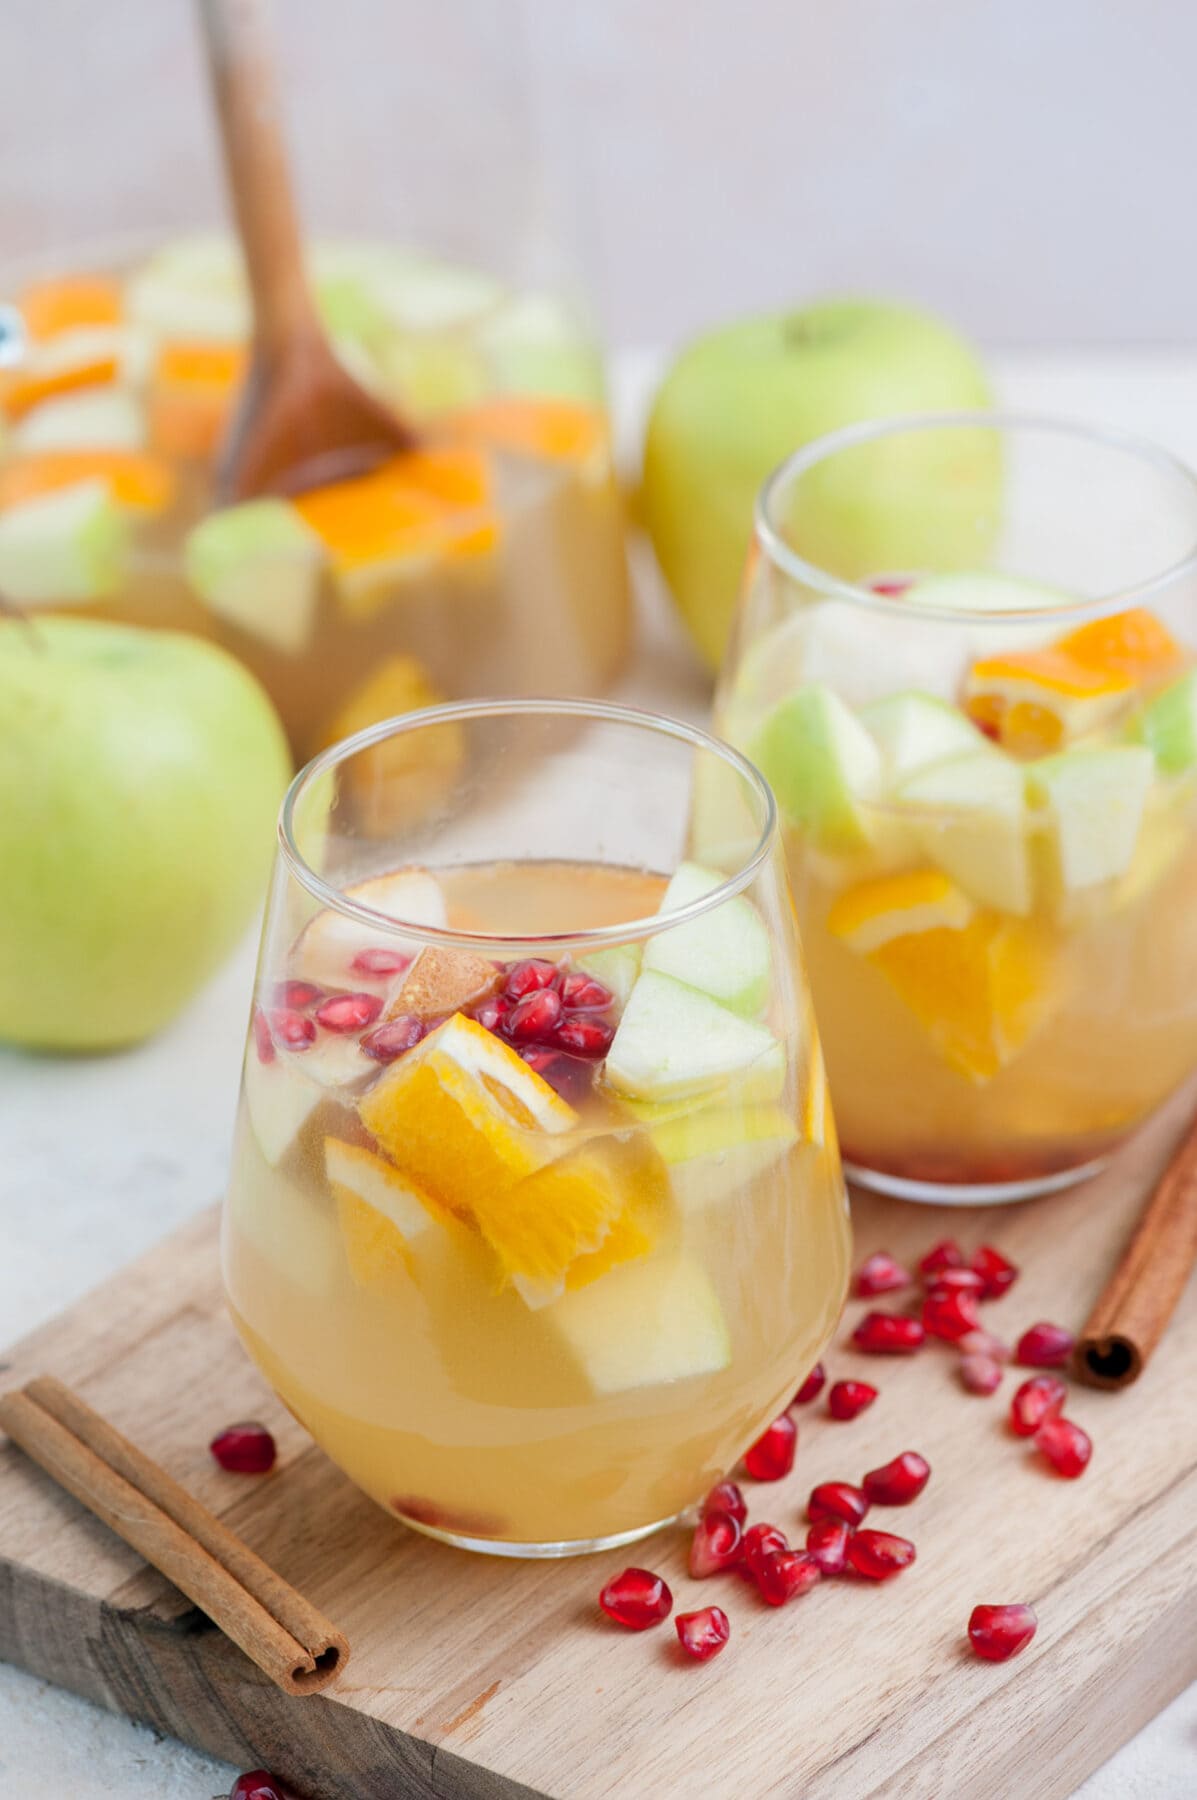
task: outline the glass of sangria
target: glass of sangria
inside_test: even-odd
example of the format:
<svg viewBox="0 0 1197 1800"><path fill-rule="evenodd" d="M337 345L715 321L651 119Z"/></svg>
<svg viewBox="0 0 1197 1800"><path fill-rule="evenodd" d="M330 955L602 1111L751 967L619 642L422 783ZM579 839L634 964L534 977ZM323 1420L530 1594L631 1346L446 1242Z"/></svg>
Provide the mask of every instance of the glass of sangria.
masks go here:
<svg viewBox="0 0 1197 1800"><path fill-rule="evenodd" d="M859 1181L904 1198L957 1202L1012 1200L1071 1183L1093 1169L1197 1067L1197 478L1165 452L1120 434L1030 418L982 414L891 421L849 429L798 452L762 490L736 642L720 685L718 725L768 776L776 796L847 1167Z"/></svg>
<svg viewBox="0 0 1197 1800"><path fill-rule="evenodd" d="M460 1546L519 1556L560 1555L635 1540L699 1499L786 1404L830 1337L845 1294L850 1249L846 1201L771 796L757 772L732 749L683 724L599 703L513 700L436 708L365 732L319 757L294 782L282 812L278 865L265 926L222 1243L227 1293L245 1346L283 1400L350 1479L405 1523ZM696 787L716 790L727 838L700 863L690 854L688 801Z"/></svg>

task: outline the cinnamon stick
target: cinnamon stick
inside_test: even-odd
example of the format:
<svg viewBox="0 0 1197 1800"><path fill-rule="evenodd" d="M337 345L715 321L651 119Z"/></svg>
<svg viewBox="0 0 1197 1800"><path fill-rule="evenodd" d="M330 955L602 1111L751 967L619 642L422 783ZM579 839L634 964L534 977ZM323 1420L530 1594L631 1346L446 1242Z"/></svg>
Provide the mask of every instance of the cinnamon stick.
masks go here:
<svg viewBox="0 0 1197 1800"><path fill-rule="evenodd" d="M178 1587L283 1690L296 1696L318 1692L339 1674L349 1655L348 1641L327 1619L161 1468L63 1384L45 1375L0 1397L0 1427L46 1472Z"/></svg>
<svg viewBox="0 0 1197 1800"><path fill-rule="evenodd" d="M1124 1387L1136 1380L1159 1342L1182 1293L1197 1256L1197 1121L1195 1117L1144 1209L1122 1257L1078 1339L1072 1366L1077 1378L1093 1386L1110 1389Z"/></svg>

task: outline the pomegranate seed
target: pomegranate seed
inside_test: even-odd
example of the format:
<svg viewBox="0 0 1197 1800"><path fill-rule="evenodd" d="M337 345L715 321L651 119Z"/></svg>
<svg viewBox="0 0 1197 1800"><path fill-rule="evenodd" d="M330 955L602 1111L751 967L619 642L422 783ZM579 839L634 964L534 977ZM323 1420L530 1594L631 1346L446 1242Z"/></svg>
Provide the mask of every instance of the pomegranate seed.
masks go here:
<svg viewBox="0 0 1197 1800"><path fill-rule="evenodd" d="M580 1101L592 1090L595 1066L591 1062L541 1046L526 1046L519 1051L522 1059L564 1099L570 1102Z"/></svg>
<svg viewBox="0 0 1197 1800"><path fill-rule="evenodd" d="M754 1575L762 1561L769 1555L789 1549L789 1542L785 1534L776 1525L761 1523L749 1528L744 1534L742 1544L743 1561Z"/></svg>
<svg viewBox="0 0 1197 1800"><path fill-rule="evenodd" d="M601 1059L607 1054L614 1036L614 1026L608 1022L593 1018L575 1015L564 1018L555 1032L555 1042L563 1049L581 1057ZM520 1006L528 1006L535 1003L531 1000L525 1000Z"/></svg>
<svg viewBox="0 0 1197 1800"><path fill-rule="evenodd" d="M1013 1356L1013 1350L1004 1341L983 1327L968 1333L956 1343L963 1354L984 1356L998 1363L1009 1363Z"/></svg>
<svg viewBox="0 0 1197 1800"><path fill-rule="evenodd" d="M404 972L411 966L413 959L412 955L387 947L371 947L359 951L352 959L349 966L352 972L374 976L388 976Z"/></svg>
<svg viewBox="0 0 1197 1800"><path fill-rule="evenodd" d="M931 1288L924 1298L922 1309L922 1323L927 1334L950 1341L957 1341L979 1327L976 1297L971 1293L937 1286Z"/></svg>
<svg viewBox="0 0 1197 1800"><path fill-rule="evenodd" d="M512 1008L512 1002L503 996L497 995L485 998L473 1011L473 1018L487 1030L493 1033L498 1033L502 1027Z"/></svg>
<svg viewBox="0 0 1197 1800"><path fill-rule="evenodd" d="M744 1465L749 1477L759 1481L768 1482L783 1478L793 1467L798 1435L796 1424L788 1414L783 1413L771 1423L744 1455Z"/></svg>
<svg viewBox="0 0 1197 1800"><path fill-rule="evenodd" d="M817 1561L804 1551L786 1549L771 1553L760 1560L754 1571L761 1596L770 1605L779 1606L808 1591L821 1577L821 1570Z"/></svg>
<svg viewBox="0 0 1197 1800"><path fill-rule="evenodd" d="M818 1564L823 1575L832 1576L843 1572L846 1560L846 1549L852 1528L845 1522L832 1518L821 1518L812 1523L807 1532L805 1542L807 1551Z"/></svg>
<svg viewBox="0 0 1197 1800"><path fill-rule="evenodd" d="M974 1652L980 1659L997 1662L1004 1661L1016 1655L1030 1643L1037 1631L1037 1616L1030 1606L1022 1604L1005 1605L979 1605L974 1608L968 1620L968 1637Z"/></svg>
<svg viewBox="0 0 1197 1800"><path fill-rule="evenodd" d="M870 1503L893 1506L909 1504L919 1496L927 1485L931 1471L928 1462L918 1453L908 1451L900 1454L887 1464L865 1474L861 1486Z"/></svg>
<svg viewBox="0 0 1197 1800"><path fill-rule="evenodd" d="M936 1243L919 1262L918 1267L920 1274L928 1284L932 1285L932 1278L946 1268L960 1268L965 1266L965 1259L959 1246L953 1239L944 1239Z"/></svg>
<svg viewBox="0 0 1197 1800"><path fill-rule="evenodd" d="M1023 1366L1047 1368L1065 1365L1071 1356L1074 1344L1074 1335L1063 1328L1046 1322L1038 1322L1021 1335L1015 1347L1015 1361Z"/></svg>
<svg viewBox="0 0 1197 1800"><path fill-rule="evenodd" d="M516 1002L505 1023L506 1034L515 1042L545 1044L555 1033L562 1016L561 998L551 987L532 991Z"/></svg>
<svg viewBox="0 0 1197 1800"><path fill-rule="evenodd" d="M948 1268L937 1273L931 1285L932 1291L938 1292L945 1291L966 1293L973 1297L980 1297L984 1286L983 1278L974 1270L966 1268Z"/></svg>
<svg viewBox="0 0 1197 1800"><path fill-rule="evenodd" d="M295 1800L294 1791L282 1783L278 1778L263 1770L256 1770L238 1775L229 1795L229 1800Z"/></svg>
<svg viewBox="0 0 1197 1800"><path fill-rule="evenodd" d="M550 988L558 975L557 965L544 959L529 959L515 963L508 971L504 985L504 992L510 998L516 1001L533 992Z"/></svg>
<svg viewBox="0 0 1197 1800"><path fill-rule="evenodd" d="M807 1518L812 1523L824 1519L833 1519L855 1527L860 1526L870 1507L870 1501L862 1488L844 1482L832 1481L814 1486L808 1499Z"/></svg>
<svg viewBox="0 0 1197 1800"><path fill-rule="evenodd" d="M256 1051L259 1061L263 1064L270 1064L275 1058L275 1048L268 1021L264 1012L259 1008L255 1008L253 1013L252 1028Z"/></svg>
<svg viewBox="0 0 1197 1800"><path fill-rule="evenodd" d="M833 1384L828 1396L828 1412L833 1419L844 1421L853 1419L873 1403L877 1396L878 1390L870 1384L846 1378Z"/></svg>
<svg viewBox="0 0 1197 1800"><path fill-rule="evenodd" d="M1016 1435L1026 1437L1033 1436L1045 1421L1060 1415L1067 1397L1067 1389L1064 1382L1057 1377L1045 1375L1030 1378L1022 1383L1011 1398L1010 1426Z"/></svg>
<svg viewBox="0 0 1197 1800"><path fill-rule="evenodd" d="M818 1361L798 1389L791 1404L796 1405L805 1405L817 1398L826 1383L826 1371L822 1363Z"/></svg>
<svg viewBox="0 0 1197 1800"><path fill-rule="evenodd" d="M1075 1479L1084 1473L1092 1455L1092 1441L1083 1429L1063 1416L1053 1416L1044 1420L1035 1434L1034 1443L1058 1474L1069 1479Z"/></svg>
<svg viewBox="0 0 1197 1800"><path fill-rule="evenodd" d="M290 1050L298 1052L308 1049L316 1038L317 1029L313 1020L294 1010L279 1008L272 1011L269 1015L270 1032L276 1043L280 1043Z"/></svg>
<svg viewBox="0 0 1197 1800"><path fill-rule="evenodd" d="M360 1048L368 1056L379 1063L388 1064L417 1044L424 1034L424 1026L419 1019L411 1015L402 1015L377 1027L362 1038Z"/></svg>
<svg viewBox="0 0 1197 1800"><path fill-rule="evenodd" d="M886 579L878 578L870 581L868 585L873 592L883 596L897 596L908 590L913 583L913 578L892 578Z"/></svg>
<svg viewBox="0 0 1197 1800"><path fill-rule="evenodd" d="M859 1297L869 1297L902 1288L911 1284L910 1273L888 1253L883 1251L869 1256L856 1273L853 1284L853 1292Z"/></svg>
<svg viewBox="0 0 1197 1800"><path fill-rule="evenodd" d="M909 1316L872 1311L866 1314L853 1331L852 1338L857 1347L871 1354L910 1354L921 1348L925 1340L925 1330L920 1320Z"/></svg>
<svg viewBox="0 0 1197 1800"><path fill-rule="evenodd" d="M615 996L605 985L583 972L575 972L566 976L559 987L563 1004L569 1010L605 1010L612 1005Z"/></svg>
<svg viewBox="0 0 1197 1800"><path fill-rule="evenodd" d="M600 1608L614 1621L630 1629L639 1631L651 1627L668 1616L672 1607L672 1594L662 1578L644 1569L630 1567L608 1582L599 1595Z"/></svg>
<svg viewBox="0 0 1197 1800"><path fill-rule="evenodd" d="M733 1518L743 1527L747 1519L748 1508L740 1487L733 1481L725 1481L716 1485L705 1498L702 1507L703 1516L713 1512L723 1513Z"/></svg>
<svg viewBox="0 0 1197 1800"><path fill-rule="evenodd" d="M849 1566L865 1578L876 1581L889 1579L910 1565L916 1558L915 1546L910 1541L898 1536L866 1528L851 1535L846 1548L846 1559Z"/></svg>
<svg viewBox="0 0 1197 1800"><path fill-rule="evenodd" d="M316 1009L315 1019L323 1029L339 1034L355 1033L373 1024L381 1012L383 1003L379 996L363 993L353 993L329 999Z"/></svg>
<svg viewBox="0 0 1197 1800"><path fill-rule="evenodd" d="M1011 1288L1019 1276L1019 1268L993 1246L985 1245L979 1248L973 1257L970 1268L982 1278L982 1298L987 1299L997 1298Z"/></svg>
<svg viewBox="0 0 1197 1800"><path fill-rule="evenodd" d="M689 1571L692 1577L699 1579L713 1574L729 1567L739 1561L742 1547L742 1534L740 1522L731 1515L715 1511L703 1514L694 1532L689 1555Z"/></svg>
<svg viewBox="0 0 1197 1800"><path fill-rule="evenodd" d="M962 1357L959 1367L960 1381L965 1390L975 1395L989 1395L996 1391L1002 1379L1001 1365L991 1357L981 1353L971 1353Z"/></svg>
<svg viewBox="0 0 1197 1800"><path fill-rule="evenodd" d="M676 1616L675 1624L679 1640L683 1648L691 1657L704 1662L718 1654L727 1643L730 1631L728 1618L721 1608L712 1606Z"/></svg>
<svg viewBox="0 0 1197 1800"><path fill-rule="evenodd" d="M805 1550L774 1550L770 1556L762 1557L756 1568L756 1586L760 1587L761 1600L767 1600L770 1606L785 1606L786 1600L796 1600L800 1593L807 1593L821 1577L823 1572L813 1557L807 1557Z"/></svg>
<svg viewBox="0 0 1197 1800"><path fill-rule="evenodd" d="M301 1011L305 1010L323 997L325 991L316 984L301 980L293 979L280 983L276 991L276 1004L286 1009Z"/></svg>
<svg viewBox="0 0 1197 1800"><path fill-rule="evenodd" d="M255 1421L236 1423L224 1429L211 1442L209 1448L216 1461L225 1471L248 1474L264 1474L274 1467L277 1455L275 1440L265 1426Z"/></svg>

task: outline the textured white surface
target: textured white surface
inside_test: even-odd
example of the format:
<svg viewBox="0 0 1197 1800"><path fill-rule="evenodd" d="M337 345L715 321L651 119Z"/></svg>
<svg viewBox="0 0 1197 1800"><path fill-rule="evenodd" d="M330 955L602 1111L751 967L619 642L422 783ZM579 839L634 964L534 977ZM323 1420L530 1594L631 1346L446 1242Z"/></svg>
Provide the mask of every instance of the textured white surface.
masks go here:
<svg viewBox="0 0 1197 1800"><path fill-rule="evenodd" d="M47 1318L209 1201L222 1187L255 949L251 938L178 1022L151 1045L118 1057L74 1061L29 1058L0 1047L0 1344ZM0 1797L23 1800L207 1800L228 1791L233 1772L220 1764L0 1665ZM1197 355L1156 357L1008 358L1000 366L1004 399L1013 404L1121 425L1151 434L1197 464ZM1078 1790L1078 1800L1180 1800L1197 1792L1197 1691L1194 1686ZM659 700L667 693L678 711L692 711L700 692L695 670L664 614L651 602L645 650L630 696ZM630 358L624 368L623 412L631 438L653 359Z"/></svg>

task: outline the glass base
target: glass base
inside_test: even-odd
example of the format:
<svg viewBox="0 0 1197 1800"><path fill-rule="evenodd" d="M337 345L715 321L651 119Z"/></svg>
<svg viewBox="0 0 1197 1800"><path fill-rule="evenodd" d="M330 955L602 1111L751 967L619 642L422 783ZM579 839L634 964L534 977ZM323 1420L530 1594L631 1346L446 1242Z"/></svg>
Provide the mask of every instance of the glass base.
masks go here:
<svg viewBox="0 0 1197 1800"><path fill-rule="evenodd" d="M414 1531L456 1548L495 1556L519 1559L547 1559L589 1554L621 1547L648 1537L674 1522L674 1516L616 1534L589 1539L548 1542L515 1542L469 1536L438 1528L398 1513L399 1520Z"/></svg>
<svg viewBox="0 0 1197 1800"><path fill-rule="evenodd" d="M947 1206L983 1206L1018 1202L1058 1192L1087 1180L1106 1166L1109 1158L1102 1156L1077 1167L1016 1181L972 1184L940 1183L929 1180L909 1179L870 1169L845 1161L844 1168L849 1180L869 1190L906 1201Z"/></svg>

